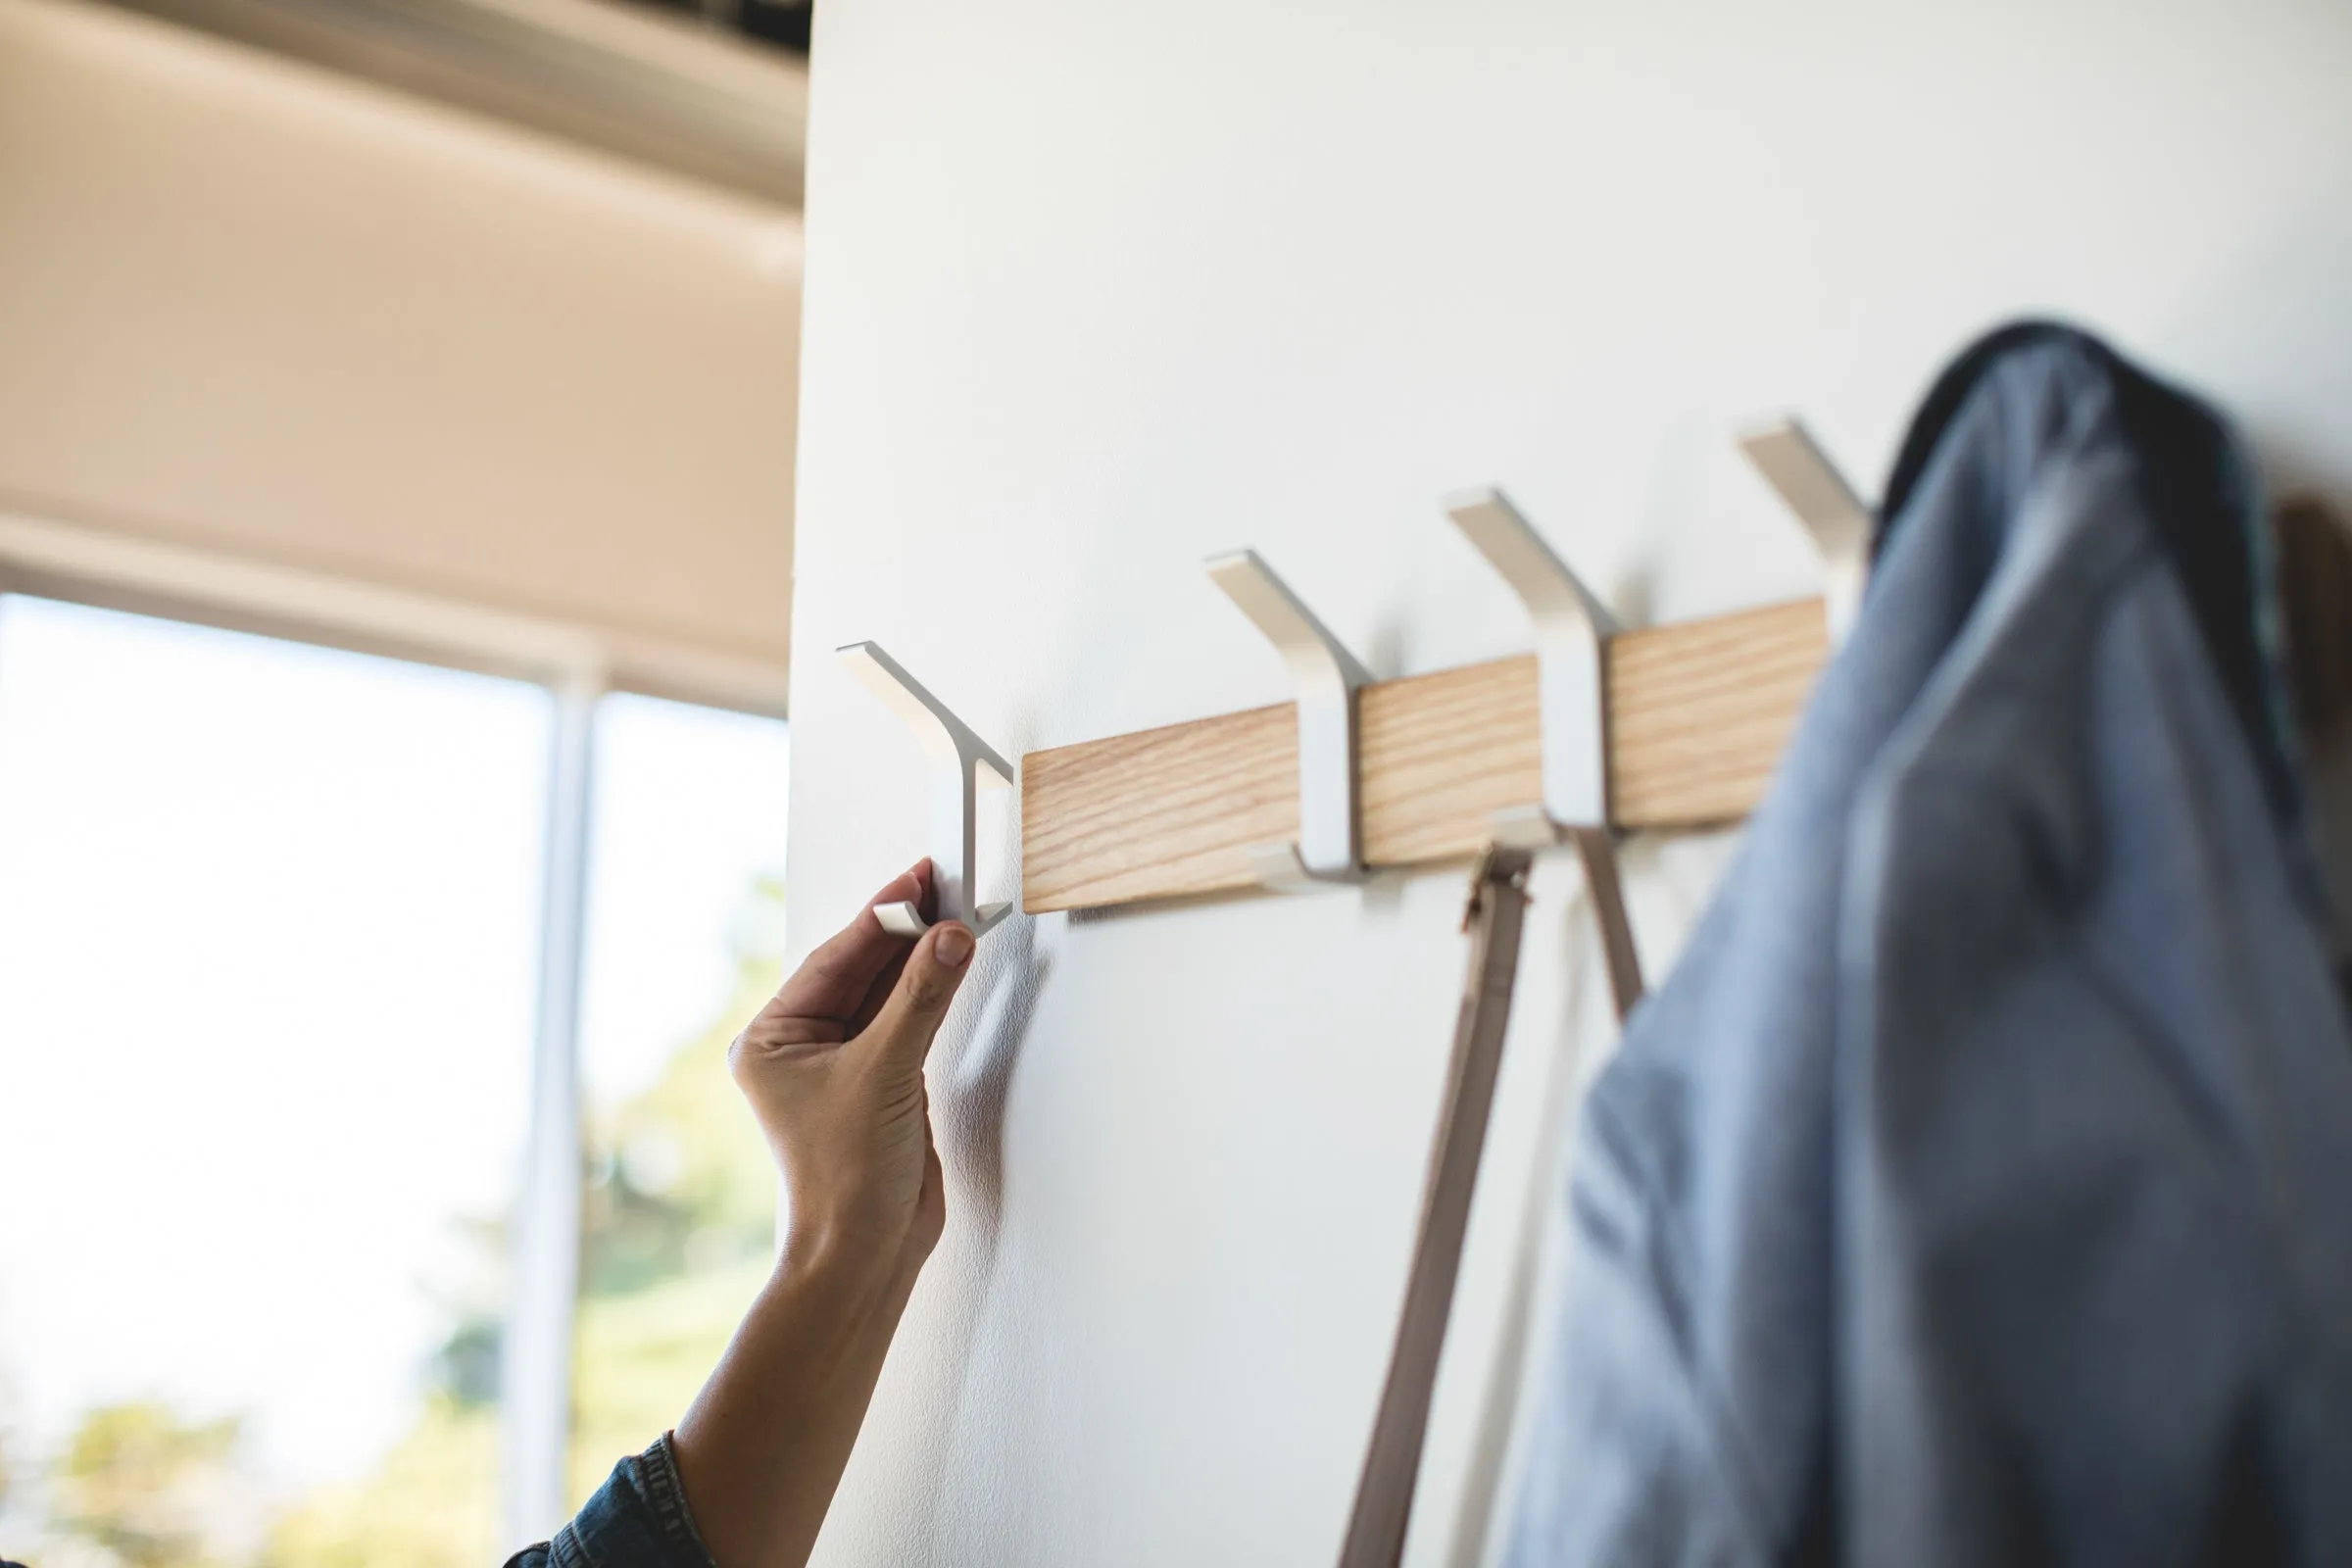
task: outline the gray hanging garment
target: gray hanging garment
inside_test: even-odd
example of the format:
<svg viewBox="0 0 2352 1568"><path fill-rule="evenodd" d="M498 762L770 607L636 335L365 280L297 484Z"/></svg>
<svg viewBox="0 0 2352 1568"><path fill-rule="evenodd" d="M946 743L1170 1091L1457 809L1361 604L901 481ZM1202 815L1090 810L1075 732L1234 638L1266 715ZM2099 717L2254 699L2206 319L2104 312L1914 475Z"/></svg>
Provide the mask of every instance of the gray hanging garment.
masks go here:
<svg viewBox="0 0 2352 1568"><path fill-rule="evenodd" d="M1938 383L1897 467L1869 594L1853 635L1825 675L1722 891L1588 1102L1570 1190L1571 1234L1509 1544L1513 1565L2129 1565L2352 1564L2352 1059L2278 694L2260 510L2222 421L2074 331L2031 325L1988 338Z"/></svg>

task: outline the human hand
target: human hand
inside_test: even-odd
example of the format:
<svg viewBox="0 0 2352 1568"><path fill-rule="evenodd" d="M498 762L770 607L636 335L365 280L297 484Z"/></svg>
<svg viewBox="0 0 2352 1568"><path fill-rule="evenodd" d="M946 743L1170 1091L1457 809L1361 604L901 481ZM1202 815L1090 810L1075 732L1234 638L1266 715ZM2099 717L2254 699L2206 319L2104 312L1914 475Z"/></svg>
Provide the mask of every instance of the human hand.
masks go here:
<svg viewBox="0 0 2352 1568"><path fill-rule="evenodd" d="M945 1212L941 1166L932 1138L923 1069L930 1045L968 967L975 936L959 922L942 922L912 941L882 930L874 906L911 900L928 912L935 901L927 859L882 888L849 925L813 952L738 1037L729 1051L730 1072L749 1102L782 1171L788 1196L784 1251L882 1269L909 1282L940 1238Z"/></svg>
<svg viewBox="0 0 2352 1568"><path fill-rule="evenodd" d="M804 1568L842 1473L916 1275L941 1235L945 1214L941 1167L932 1140L923 1072L927 1052L968 966L975 937L963 924L943 922L912 941L883 931L873 906L902 901L935 905L927 860L884 887L851 924L810 955L729 1049L730 1071L752 1106L785 1178L787 1209L782 1259L673 1436L672 1448L691 1515L714 1561L728 1568Z"/></svg>

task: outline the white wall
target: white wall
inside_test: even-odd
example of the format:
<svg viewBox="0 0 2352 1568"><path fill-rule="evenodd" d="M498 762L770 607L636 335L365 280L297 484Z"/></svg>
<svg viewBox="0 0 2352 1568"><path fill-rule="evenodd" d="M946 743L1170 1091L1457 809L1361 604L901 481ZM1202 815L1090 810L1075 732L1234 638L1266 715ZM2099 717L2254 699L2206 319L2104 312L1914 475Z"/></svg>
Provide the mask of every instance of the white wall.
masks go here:
<svg viewBox="0 0 2352 1568"><path fill-rule="evenodd" d="M1447 488L1497 481L1637 619L1681 617L1807 591L1805 550L1725 439L1743 417L1793 406L1871 487L1929 375L1975 330L2020 311L2066 312L2228 400L2291 473L2352 482L2352 11L2327 0L1593 5L1238 2L1126 8L1061 0L827 0L816 44L796 603L793 937L805 949L922 848L922 779L912 745L826 655L838 642L877 637L1004 750L1027 750L1280 699L1278 665L1197 569L1204 553L1253 543L1385 676L1523 648L1514 605L1435 510ZM955 1217L894 1355L819 1555L826 1564L1313 1564L1334 1554L1393 1325L1461 961L1453 872L1324 896L1011 924L996 935L933 1066ZM1566 863L1546 864L1409 1558L1475 1562L1484 1491L1511 1418L1510 1303L1531 1193L1548 1200L1564 1096L1607 1039L1596 958ZM1680 936L1722 845L1636 853L1636 911L1654 966Z"/></svg>

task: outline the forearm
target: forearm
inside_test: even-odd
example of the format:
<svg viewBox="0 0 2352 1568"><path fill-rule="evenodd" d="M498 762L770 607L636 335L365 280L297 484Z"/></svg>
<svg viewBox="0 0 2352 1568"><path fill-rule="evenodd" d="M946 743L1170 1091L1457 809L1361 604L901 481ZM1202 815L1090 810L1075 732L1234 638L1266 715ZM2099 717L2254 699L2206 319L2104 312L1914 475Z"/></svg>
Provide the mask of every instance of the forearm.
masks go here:
<svg viewBox="0 0 2352 1568"><path fill-rule="evenodd" d="M870 1253L810 1242L791 1243L710 1377L674 1432L677 1467L696 1525L719 1568L799 1568L808 1558L856 1439L920 1259L877 1262Z"/></svg>
<svg viewBox="0 0 2352 1568"><path fill-rule="evenodd" d="M669 1447L689 1512L716 1568L804 1568L846 1464L917 1273L945 1227L944 1178L929 1125L923 1062L975 951L973 933L955 921L940 921L911 944L884 928L874 910L880 905L932 902L928 861L888 884L849 926L810 955L730 1048L728 1063L778 1157L794 1219L782 1259L677 1430Z"/></svg>

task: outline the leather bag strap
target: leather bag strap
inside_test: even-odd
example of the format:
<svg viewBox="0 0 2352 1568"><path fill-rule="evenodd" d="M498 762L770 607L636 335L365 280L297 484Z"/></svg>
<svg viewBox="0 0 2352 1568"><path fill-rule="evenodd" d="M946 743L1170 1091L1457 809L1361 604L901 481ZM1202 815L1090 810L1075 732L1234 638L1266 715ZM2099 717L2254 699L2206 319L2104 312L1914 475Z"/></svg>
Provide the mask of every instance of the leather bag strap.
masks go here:
<svg viewBox="0 0 2352 1568"><path fill-rule="evenodd" d="M1443 1106L1430 1160L1401 1316L1342 1551L1339 1568L1396 1568L1403 1549L1442 1348L1449 1316L1510 1009L1527 902L1525 883L1533 856L1527 850L1489 846L1473 873L1463 928L1471 938L1468 972L1457 1019ZM1574 834L1601 933L1615 1005L1621 1022L1642 995L1639 961L1623 903L1613 844L1604 829Z"/></svg>
<svg viewBox="0 0 2352 1568"><path fill-rule="evenodd" d="M1401 1318L1340 1560L1341 1568L1391 1568L1400 1560L1439 1361L1451 1303L1508 1016L1527 900L1523 884L1532 858L1528 851L1489 847L1474 873L1464 926L1471 938L1469 973L1457 1019L1444 1106L1431 1158Z"/></svg>

